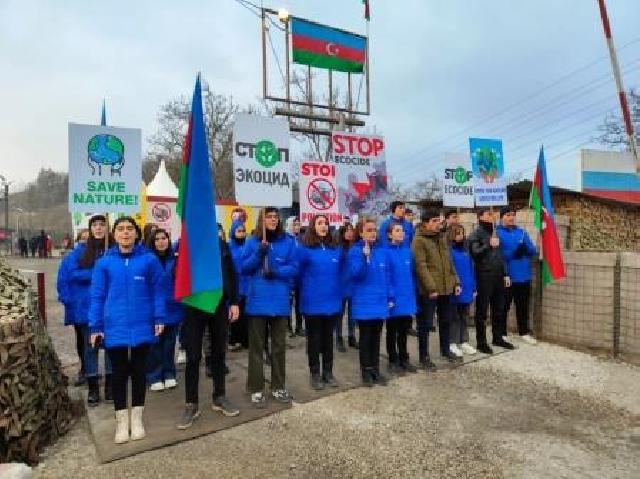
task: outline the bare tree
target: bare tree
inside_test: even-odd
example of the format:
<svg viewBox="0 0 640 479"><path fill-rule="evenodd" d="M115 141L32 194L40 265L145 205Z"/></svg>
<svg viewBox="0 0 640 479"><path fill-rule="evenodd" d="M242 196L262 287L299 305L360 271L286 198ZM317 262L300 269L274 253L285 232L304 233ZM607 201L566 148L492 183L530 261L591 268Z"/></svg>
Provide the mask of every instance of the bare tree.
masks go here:
<svg viewBox="0 0 640 479"><path fill-rule="evenodd" d="M623 120L618 114L609 113L603 120L603 124L598 127L600 134L595 140L602 144L612 147L623 147L629 150L629 142ZM640 94L635 89L631 89L627 94L631 118L634 125L637 141L640 142Z"/></svg>
<svg viewBox="0 0 640 479"><path fill-rule="evenodd" d="M419 181L412 185L390 184L389 191L390 199L395 200L396 199L409 202L418 202L428 200L437 200L442 198L442 180L434 173L432 173L431 177L425 180Z"/></svg>

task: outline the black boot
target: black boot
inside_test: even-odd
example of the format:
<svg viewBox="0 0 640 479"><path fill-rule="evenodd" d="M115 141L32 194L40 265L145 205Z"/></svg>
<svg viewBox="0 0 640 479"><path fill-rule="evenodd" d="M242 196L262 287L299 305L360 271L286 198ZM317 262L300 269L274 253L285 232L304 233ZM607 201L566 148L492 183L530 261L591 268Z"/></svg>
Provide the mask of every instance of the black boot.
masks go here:
<svg viewBox="0 0 640 479"><path fill-rule="evenodd" d="M340 336L336 338L336 346L338 351L341 352L345 352L347 351L345 347L343 338L344 337Z"/></svg>
<svg viewBox="0 0 640 479"><path fill-rule="evenodd" d="M88 390L87 405L90 407L94 407L98 405L100 401L99 388L99 384L98 377L89 377L88 380Z"/></svg>
<svg viewBox="0 0 640 479"><path fill-rule="evenodd" d="M75 387L79 387L84 385L87 381L83 370L81 369L78 374L76 379L73 384Z"/></svg>
<svg viewBox="0 0 640 479"><path fill-rule="evenodd" d="M320 374L316 373L311 375L311 388L315 390L320 390L324 389L324 384L320 375Z"/></svg>
<svg viewBox="0 0 640 479"><path fill-rule="evenodd" d="M105 402L113 402L112 387L112 375L110 374L105 374L104 393L104 398Z"/></svg>
<svg viewBox="0 0 640 479"><path fill-rule="evenodd" d="M348 345L350 348L359 349L359 346L355 336L349 336L348 341Z"/></svg>

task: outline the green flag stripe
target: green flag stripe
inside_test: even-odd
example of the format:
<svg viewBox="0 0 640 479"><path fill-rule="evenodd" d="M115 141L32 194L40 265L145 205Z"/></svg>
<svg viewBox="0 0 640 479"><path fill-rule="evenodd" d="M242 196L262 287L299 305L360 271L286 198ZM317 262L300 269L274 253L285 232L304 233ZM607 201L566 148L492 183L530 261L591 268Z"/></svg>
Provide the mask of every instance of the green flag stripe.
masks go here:
<svg viewBox="0 0 640 479"><path fill-rule="evenodd" d="M176 211L179 217L183 219L183 206L185 198L186 191L187 175L187 166L183 163L180 168L179 185L179 196L176 207Z"/></svg>
<svg viewBox="0 0 640 479"><path fill-rule="evenodd" d="M537 230L540 231L542 230L542 206L538 192L538 191L535 185L532 185L531 200L530 198L531 207L534 211L534 224Z"/></svg>
<svg viewBox="0 0 640 479"><path fill-rule="evenodd" d="M362 73L364 68L363 63L346 60L330 56L313 53L301 50L293 50L293 61L297 63L308 65L319 68L330 69L330 70L355 73Z"/></svg>
<svg viewBox="0 0 640 479"><path fill-rule="evenodd" d="M543 259L541 263L542 270L541 268L542 280L543 286L545 286L553 282L554 280L548 265L547 261Z"/></svg>
<svg viewBox="0 0 640 479"><path fill-rule="evenodd" d="M214 290L193 294L193 295L182 298L182 303L209 313L214 313L222 296L222 290Z"/></svg>

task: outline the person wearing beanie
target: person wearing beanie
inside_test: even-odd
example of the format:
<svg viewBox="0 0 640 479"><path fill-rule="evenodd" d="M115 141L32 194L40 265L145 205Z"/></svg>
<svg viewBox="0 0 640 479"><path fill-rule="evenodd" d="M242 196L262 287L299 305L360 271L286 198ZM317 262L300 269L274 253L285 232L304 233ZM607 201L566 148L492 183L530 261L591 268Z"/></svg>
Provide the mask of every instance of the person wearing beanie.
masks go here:
<svg viewBox="0 0 640 479"><path fill-rule="evenodd" d="M460 294L460 283L452 263L444 235L442 234L441 215L438 210L427 209L421 213L421 223L412 244L412 248L416 264L416 274L418 285L420 312L418 316L418 339L420 367L426 370L434 370L435 366L429 356L429 332L433 324L433 319L437 310L438 320L438 327L441 355L450 362L456 362L460 360L450 352L450 333L449 328L453 310L452 296Z"/></svg>
<svg viewBox="0 0 640 479"><path fill-rule="evenodd" d="M526 342L534 345L537 341L530 335L529 322L529 307L531 292L531 286L532 274L531 261L537 254L536 248L527 232L516 225L516 213L514 208L505 207L501 209L501 223L497 230L502 252L507 265L509 276L511 280L511 286L506 291L503 317L506 325L506 321L512 301L515 302L518 332L521 338ZM506 336L506 326L503 334Z"/></svg>
<svg viewBox="0 0 640 479"><path fill-rule="evenodd" d="M89 315L90 293L93 271L96 261L105 254L106 247L113 243L108 236L106 219L105 215L94 215L88 221L89 237L85 244L81 244L69 254L73 255L69 262L68 278L74 291L74 316L76 323L82 325L82 333L84 340L84 371L88 386L87 406L92 407L97 406L100 401L99 351L103 346L94 347L90 342ZM105 353L104 366L105 375L104 382L104 401L112 401L112 371L110 357Z"/></svg>
<svg viewBox="0 0 640 479"><path fill-rule="evenodd" d="M405 216L406 209L404 201L393 201L390 206L391 214L380 226L378 234L378 238L382 246L388 246L389 242L389 239L387 235L390 225L395 224L401 224L405 233L405 237L403 242L403 246L410 247L414 236L414 229L412 223L406 220Z"/></svg>
<svg viewBox="0 0 640 479"><path fill-rule="evenodd" d="M507 349L514 349L513 345L504 340L503 336L506 332L506 322L504 315L505 288L509 287L511 283L507 267L500 245L500 240L495 231L494 224L494 213L487 207L482 207L477 213L479 224L469 238L470 253L474 261L477 289L475 312L476 338L478 351L487 354L492 354L493 350L487 343L485 323L489 306L491 310L492 334L492 344Z"/></svg>

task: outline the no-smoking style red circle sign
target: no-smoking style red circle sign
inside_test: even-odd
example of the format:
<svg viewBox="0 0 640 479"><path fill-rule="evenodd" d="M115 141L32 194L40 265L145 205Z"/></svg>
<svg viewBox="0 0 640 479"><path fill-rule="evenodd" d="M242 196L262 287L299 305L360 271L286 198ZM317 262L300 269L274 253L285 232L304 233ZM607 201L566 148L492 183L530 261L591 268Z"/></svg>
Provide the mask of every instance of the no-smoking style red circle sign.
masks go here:
<svg viewBox="0 0 640 479"><path fill-rule="evenodd" d="M334 205L337 197L335 188L331 182L322 178L316 178L310 182L307 191L307 196L309 204L311 207L317 210L328 210Z"/></svg>

